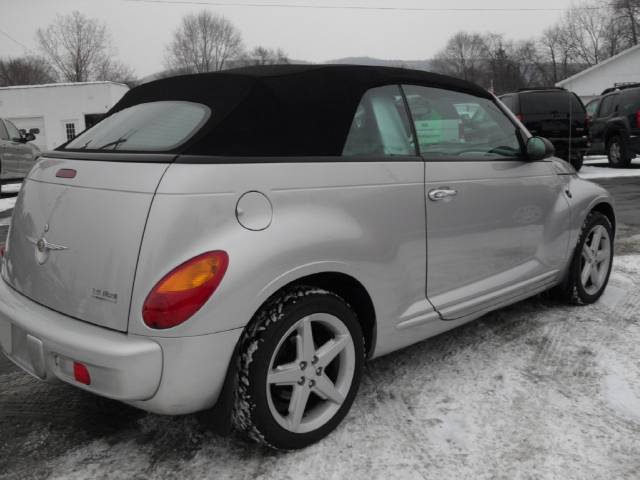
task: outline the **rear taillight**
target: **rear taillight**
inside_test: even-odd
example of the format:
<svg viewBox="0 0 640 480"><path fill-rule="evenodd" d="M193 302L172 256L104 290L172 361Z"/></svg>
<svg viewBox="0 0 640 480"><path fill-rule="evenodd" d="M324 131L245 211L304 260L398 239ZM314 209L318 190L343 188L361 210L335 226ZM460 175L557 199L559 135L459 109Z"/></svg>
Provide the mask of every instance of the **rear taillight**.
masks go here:
<svg viewBox="0 0 640 480"><path fill-rule="evenodd" d="M0 243L0 258L4 257L5 255L5 243Z"/></svg>
<svg viewBox="0 0 640 480"><path fill-rule="evenodd" d="M638 111L636 111L635 119L636 121L636 128L639 128L640 130L640 110Z"/></svg>
<svg viewBox="0 0 640 480"><path fill-rule="evenodd" d="M79 362L74 362L73 365L74 373L74 377L76 381L85 385L91 385L91 379L90 374L87 367L83 364Z"/></svg>
<svg viewBox="0 0 640 480"><path fill-rule="evenodd" d="M228 267L228 254L223 251L211 251L198 256L178 266L159 281L148 295L144 303L142 313L145 324L153 329L166 329L174 327L182 323L188 319L200 309L212 295L220 283Z"/></svg>

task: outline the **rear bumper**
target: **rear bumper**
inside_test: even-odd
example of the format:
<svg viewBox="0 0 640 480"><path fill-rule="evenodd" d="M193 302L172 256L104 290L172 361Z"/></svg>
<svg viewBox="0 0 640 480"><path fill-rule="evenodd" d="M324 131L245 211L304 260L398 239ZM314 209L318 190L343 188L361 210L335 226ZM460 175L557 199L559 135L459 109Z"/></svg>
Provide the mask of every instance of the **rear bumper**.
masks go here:
<svg viewBox="0 0 640 480"><path fill-rule="evenodd" d="M570 138L548 138L553 144L556 149L556 153L562 155L568 154L570 146L573 154L579 153L584 154L588 151L590 147L590 143L587 137L581 137L575 138L568 139Z"/></svg>
<svg viewBox="0 0 640 480"><path fill-rule="evenodd" d="M0 278L0 350L19 367L38 378L47 381L63 381L96 394L125 402L147 411L170 415L191 413L214 406L222 390L229 365L242 329L237 329L213 334L190 337L164 338L138 336L115 331L83 322L61 314L38 304L12 289ZM73 372L73 361L87 365L91 378L91 385L85 385L76 381Z"/></svg>
<svg viewBox="0 0 640 480"><path fill-rule="evenodd" d="M629 145L630 152L634 154L640 154L640 135L631 135L629 139L628 145Z"/></svg>
<svg viewBox="0 0 640 480"><path fill-rule="evenodd" d="M159 344L148 338L132 336L85 323L55 312L32 301L15 291L0 279L0 344L5 355L22 369L42 380L50 381L61 380L105 397L126 401L145 400L153 397L159 387L162 375L163 355ZM91 375L91 385L85 385L76 381L73 372L73 361L81 362L86 365Z"/></svg>

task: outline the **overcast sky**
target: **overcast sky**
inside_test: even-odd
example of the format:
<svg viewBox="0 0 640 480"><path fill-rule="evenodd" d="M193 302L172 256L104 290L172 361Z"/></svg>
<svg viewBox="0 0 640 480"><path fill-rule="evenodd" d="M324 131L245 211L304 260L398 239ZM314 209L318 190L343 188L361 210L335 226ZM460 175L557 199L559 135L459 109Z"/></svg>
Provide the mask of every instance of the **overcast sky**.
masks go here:
<svg viewBox="0 0 640 480"><path fill-rule="evenodd" d="M193 4L157 3L123 0L0 0L0 57L23 55L26 48L36 51L35 31L55 19L56 14L69 14L73 9L106 22L121 60L130 65L140 77L162 70L165 47L184 14L205 8L225 16L240 29L245 45L250 48L258 45L283 48L291 58L317 62L350 56L370 56L388 59L414 60L431 58L445 43L451 34L462 29L470 31L503 33L514 39L532 38L558 20L563 12L557 10L569 7L573 0L539 0L535 2L520 0L465 0L219 0L195 0ZM549 10L537 11L422 11L290 8L245 6L241 3L257 4L386 7L515 9L538 8Z"/></svg>

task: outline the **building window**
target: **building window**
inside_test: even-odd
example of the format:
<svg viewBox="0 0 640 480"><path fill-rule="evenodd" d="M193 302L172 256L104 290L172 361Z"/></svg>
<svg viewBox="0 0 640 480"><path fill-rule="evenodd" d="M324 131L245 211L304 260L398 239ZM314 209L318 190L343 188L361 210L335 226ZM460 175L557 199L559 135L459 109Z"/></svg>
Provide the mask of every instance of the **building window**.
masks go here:
<svg viewBox="0 0 640 480"><path fill-rule="evenodd" d="M67 140L71 140L72 139L76 136L75 125L74 123L65 123L65 128Z"/></svg>
<svg viewBox="0 0 640 480"><path fill-rule="evenodd" d="M84 119L85 117L85 128L88 129L90 128L100 121L105 117L105 114L85 114Z"/></svg>

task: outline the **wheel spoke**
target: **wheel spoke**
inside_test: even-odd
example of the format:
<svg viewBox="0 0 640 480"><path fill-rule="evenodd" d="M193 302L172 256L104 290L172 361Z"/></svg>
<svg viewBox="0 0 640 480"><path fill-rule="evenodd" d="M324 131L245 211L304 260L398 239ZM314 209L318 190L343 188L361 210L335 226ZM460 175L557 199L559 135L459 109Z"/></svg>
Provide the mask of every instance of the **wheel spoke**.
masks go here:
<svg viewBox="0 0 640 480"><path fill-rule="evenodd" d="M329 365L336 356L345 349L348 344L350 339L348 335L342 335L328 341L317 350L316 355L318 359L317 365L324 368Z"/></svg>
<svg viewBox="0 0 640 480"><path fill-rule="evenodd" d="M310 318L303 318L297 331L297 353L299 361L311 361L315 352L315 348Z"/></svg>
<svg viewBox="0 0 640 480"><path fill-rule="evenodd" d="M585 261L589 261L592 258L593 254L593 253L585 241L585 243L583 246L582 253L582 257L583 257Z"/></svg>
<svg viewBox="0 0 640 480"><path fill-rule="evenodd" d="M278 385L292 385L297 383L303 375L298 362L294 362L279 366L278 366L271 371L268 376L268 383Z"/></svg>
<svg viewBox="0 0 640 480"><path fill-rule="evenodd" d="M335 387L333 383L326 375L322 375L316 379L316 384L312 390L322 398L333 402L337 404L342 404L344 401L344 397Z"/></svg>
<svg viewBox="0 0 640 480"><path fill-rule="evenodd" d="M592 238L590 246L592 252L597 252L599 248L600 242L602 238L602 227L599 227L594 229Z"/></svg>
<svg viewBox="0 0 640 480"><path fill-rule="evenodd" d="M589 263L585 263L581 273L581 279L582 285L586 287L589 278L591 274L591 266Z"/></svg>
<svg viewBox="0 0 640 480"><path fill-rule="evenodd" d="M300 427L301 421L305 411L310 392L306 385L300 386L296 385L293 390L293 391L289 406L289 416L288 416L292 431L297 431Z"/></svg>

